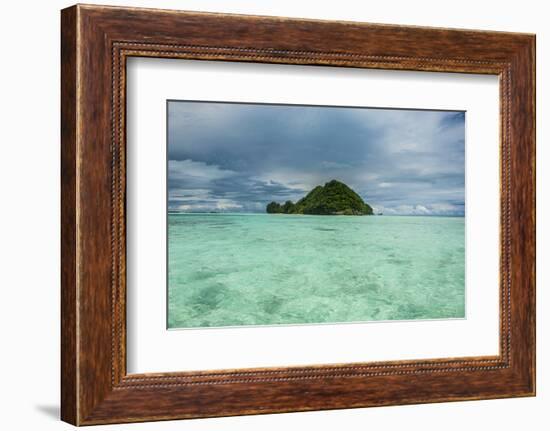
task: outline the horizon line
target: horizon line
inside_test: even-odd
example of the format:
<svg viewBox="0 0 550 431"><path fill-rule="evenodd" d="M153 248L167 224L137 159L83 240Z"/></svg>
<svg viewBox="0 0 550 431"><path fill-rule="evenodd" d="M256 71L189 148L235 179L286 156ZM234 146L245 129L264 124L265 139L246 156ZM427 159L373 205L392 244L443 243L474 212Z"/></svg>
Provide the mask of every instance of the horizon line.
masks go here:
<svg viewBox="0 0 550 431"><path fill-rule="evenodd" d="M238 215L277 215L275 216L284 215L309 216L316 216L325 217L331 215L307 214L271 214L266 212L224 211L189 211L171 210L167 210L167 214L188 214L192 215L203 214L215 214ZM399 217L403 216L426 217L465 217L465 214L387 214L381 213L377 214L375 213L364 217L375 216L386 216ZM355 217L353 216L343 216L346 217Z"/></svg>

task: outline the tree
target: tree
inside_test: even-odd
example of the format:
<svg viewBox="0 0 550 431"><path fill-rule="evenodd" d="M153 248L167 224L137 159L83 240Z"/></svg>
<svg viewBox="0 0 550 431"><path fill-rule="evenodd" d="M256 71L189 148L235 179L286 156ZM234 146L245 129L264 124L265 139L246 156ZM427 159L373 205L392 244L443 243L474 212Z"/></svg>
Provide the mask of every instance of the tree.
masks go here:
<svg viewBox="0 0 550 431"><path fill-rule="evenodd" d="M295 206L293 202L289 200L287 200L283 206L282 208L282 212L286 214L291 214L293 211Z"/></svg>
<svg viewBox="0 0 550 431"><path fill-rule="evenodd" d="M282 209L281 205L276 202L272 202L267 205L266 210L267 213L282 213Z"/></svg>

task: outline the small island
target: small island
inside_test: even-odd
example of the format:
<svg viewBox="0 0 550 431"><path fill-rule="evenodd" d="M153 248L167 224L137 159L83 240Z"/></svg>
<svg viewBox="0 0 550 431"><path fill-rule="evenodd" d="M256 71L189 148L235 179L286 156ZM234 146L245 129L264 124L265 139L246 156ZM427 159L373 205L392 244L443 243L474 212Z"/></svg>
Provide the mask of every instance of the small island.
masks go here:
<svg viewBox="0 0 550 431"><path fill-rule="evenodd" d="M266 212L270 214L296 214L319 215L373 215L373 210L357 193L344 183L336 180L331 180L323 186L317 186L304 197L295 203L287 201L282 205L276 202L269 203L266 208Z"/></svg>

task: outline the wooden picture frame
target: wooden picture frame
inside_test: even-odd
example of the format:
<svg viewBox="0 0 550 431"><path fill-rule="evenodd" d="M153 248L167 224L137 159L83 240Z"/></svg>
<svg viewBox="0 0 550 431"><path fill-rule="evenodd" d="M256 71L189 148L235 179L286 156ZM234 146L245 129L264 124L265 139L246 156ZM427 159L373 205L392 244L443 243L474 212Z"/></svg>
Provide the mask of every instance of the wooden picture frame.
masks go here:
<svg viewBox="0 0 550 431"><path fill-rule="evenodd" d="M79 5L62 10L61 36L62 58L61 120L62 124L62 232L61 419L75 425L82 425L360 407L528 396L535 395L535 35L523 34L385 25ZM472 357L276 368L145 374L126 374L125 154L125 64L129 56L154 57L403 70L491 74L500 76L501 166L500 355L492 357Z"/></svg>

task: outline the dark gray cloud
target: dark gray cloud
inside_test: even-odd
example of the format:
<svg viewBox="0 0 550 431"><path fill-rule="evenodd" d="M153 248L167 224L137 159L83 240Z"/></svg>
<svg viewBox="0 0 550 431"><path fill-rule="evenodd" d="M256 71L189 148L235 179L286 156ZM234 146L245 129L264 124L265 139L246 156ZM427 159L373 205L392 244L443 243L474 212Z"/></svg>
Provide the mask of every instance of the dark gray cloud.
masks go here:
<svg viewBox="0 0 550 431"><path fill-rule="evenodd" d="M264 212L266 203L273 201L297 200L314 187L335 178L348 184L378 211L388 214L429 214L464 215L465 113L459 112L327 107L170 101L168 105L168 177L169 209L185 211L225 211Z"/></svg>

